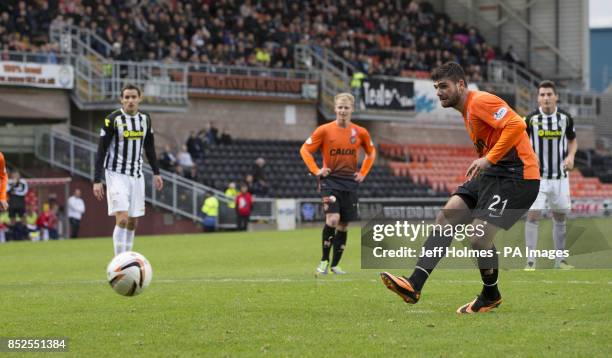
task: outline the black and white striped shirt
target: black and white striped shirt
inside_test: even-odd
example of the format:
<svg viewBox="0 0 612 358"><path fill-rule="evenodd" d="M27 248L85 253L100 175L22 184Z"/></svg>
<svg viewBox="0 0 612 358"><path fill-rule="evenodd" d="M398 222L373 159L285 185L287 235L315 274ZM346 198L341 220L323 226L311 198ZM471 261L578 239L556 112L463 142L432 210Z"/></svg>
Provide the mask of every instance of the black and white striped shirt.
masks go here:
<svg viewBox="0 0 612 358"><path fill-rule="evenodd" d="M527 131L533 148L539 159L540 165L540 174L543 179L558 179L567 177L567 174L563 168L563 161L567 157L568 149L568 140L574 140L576 137L573 120L570 114L557 108L552 114L546 115L541 108L531 113L526 117Z"/></svg>
<svg viewBox="0 0 612 358"><path fill-rule="evenodd" d="M151 126L151 119L149 114L141 112L131 115L127 114L122 108L113 112L104 119L104 123L100 131L100 139L96 161L94 182L100 182L102 177L102 172L103 168L118 173L141 178L143 162L142 154L144 149L144 151L155 175L159 174L155 150L153 130Z"/></svg>

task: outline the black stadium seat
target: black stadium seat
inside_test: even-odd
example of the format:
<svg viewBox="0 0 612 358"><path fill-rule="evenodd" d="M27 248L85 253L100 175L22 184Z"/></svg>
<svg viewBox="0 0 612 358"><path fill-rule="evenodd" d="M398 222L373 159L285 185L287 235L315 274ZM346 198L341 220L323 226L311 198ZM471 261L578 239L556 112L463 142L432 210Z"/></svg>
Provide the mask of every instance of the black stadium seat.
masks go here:
<svg viewBox="0 0 612 358"><path fill-rule="evenodd" d="M318 197L316 190L317 185L315 180L308 172L299 154L299 149L303 142L299 141L267 140L235 140L229 145L213 145L206 148L203 162L200 166L203 182L212 183L218 190L224 190L230 181L241 182L252 169L256 158L263 157L266 161L265 177L269 185L268 197ZM414 184L408 177L395 177L386 164L382 163L373 167L368 178L360 187L360 197L403 197L436 195L425 185ZM321 164L321 157L318 152L314 158Z"/></svg>

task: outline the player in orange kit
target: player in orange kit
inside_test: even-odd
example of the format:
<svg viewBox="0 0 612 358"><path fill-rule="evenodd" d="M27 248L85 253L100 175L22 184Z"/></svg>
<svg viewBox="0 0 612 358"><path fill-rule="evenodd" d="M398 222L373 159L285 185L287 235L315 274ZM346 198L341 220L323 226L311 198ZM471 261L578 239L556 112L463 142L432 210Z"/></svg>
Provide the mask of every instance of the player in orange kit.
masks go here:
<svg viewBox="0 0 612 358"><path fill-rule="evenodd" d="M300 153L310 172L320 179L320 191L326 216L326 220L322 235L322 259L316 270L316 275L327 274L329 269L336 274L345 274L338 265L346 245L348 223L357 218L357 210L358 200L357 191L359 183L363 182L374 162L376 153L371 139L367 130L351 122L351 115L354 109L354 97L348 93L340 93L334 97L336 120L318 127L301 147ZM320 149L323 156L323 168L318 167L312 154ZM367 153L360 169L357 168L360 147ZM332 247L334 252L333 259L330 265L329 258Z"/></svg>
<svg viewBox="0 0 612 358"><path fill-rule="evenodd" d="M470 237L471 248L487 254L477 258L483 284L483 289L476 299L460 307L456 313L469 313L486 312L501 305L502 299L497 286L499 262L493 240L499 228L508 229L529 209L537 197L539 188L539 166L527 134L525 121L502 99L488 92L468 90L464 72L459 64L450 62L435 69L431 77L442 106L455 108L463 115L465 126L479 156L467 169L467 179L450 198L436 219L438 225L462 225L471 223L476 227L480 227L482 235ZM443 253L439 255L420 256L411 277L395 276L386 272L381 273L382 282L391 290L403 298L405 302L414 304L420 299L422 287L452 242L453 236L434 231L423 244L423 249L430 253Z"/></svg>
<svg viewBox="0 0 612 358"><path fill-rule="evenodd" d="M0 152L0 212L7 211L9 206L7 199L7 187L8 177L5 166L5 161L4 156L2 152ZM4 220L0 220L0 243L5 242L5 232L7 228L4 222Z"/></svg>
<svg viewBox="0 0 612 358"><path fill-rule="evenodd" d="M4 211L8 210L7 191L8 176L6 171L4 155L0 151L0 211Z"/></svg>

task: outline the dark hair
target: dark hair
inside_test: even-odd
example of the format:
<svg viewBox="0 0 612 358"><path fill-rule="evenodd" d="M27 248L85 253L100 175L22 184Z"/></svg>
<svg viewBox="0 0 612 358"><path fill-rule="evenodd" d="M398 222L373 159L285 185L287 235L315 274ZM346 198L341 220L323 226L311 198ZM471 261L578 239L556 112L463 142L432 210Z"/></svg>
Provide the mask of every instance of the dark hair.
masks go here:
<svg viewBox="0 0 612 358"><path fill-rule="evenodd" d="M555 83L553 81L549 80L544 80L540 82L538 86L538 93L540 88L550 88L552 89L554 94L556 95L557 94L556 87Z"/></svg>
<svg viewBox="0 0 612 358"><path fill-rule="evenodd" d="M458 63L452 62L448 62L434 69L431 73L431 78L434 82L442 80L449 79L454 82L458 82L462 79L467 86L467 83L465 73L462 67Z"/></svg>
<svg viewBox="0 0 612 358"><path fill-rule="evenodd" d="M141 96L141 92L139 88L136 86L132 84L126 84L121 90L121 97L123 97L125 91L128 90L136 90L138 94L139 98Z"/></svg>

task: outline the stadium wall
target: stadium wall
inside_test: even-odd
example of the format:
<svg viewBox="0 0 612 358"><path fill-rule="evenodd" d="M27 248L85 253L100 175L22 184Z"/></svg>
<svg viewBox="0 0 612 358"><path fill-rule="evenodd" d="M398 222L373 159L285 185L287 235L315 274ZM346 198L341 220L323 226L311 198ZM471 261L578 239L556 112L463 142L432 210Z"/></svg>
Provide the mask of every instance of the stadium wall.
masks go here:
<svg viewBox="0 0 612 358"><path fill-rule="evenodd" d="M285 100L281 102L267 101L223 99L209 98L197 98L191 97L188 111L180 113L152 113L154 127L156 131L156 145L161 146L166 144L177 145L184 144L191 130L198 131L206 128L210 121L221 131L224 127L233 138L254 139L273 139L302 140L308 137L317 124L317 117L315 104L309 102L289 101ZM93 131L98 131L104 117L110 111L88 112L83 112L73 107L72 124Z"/></svg>
<svg viewBox="0 0 612 358"><path fill-rule="evenodd" d="M567 79L578 75L583 80L581 84L588 88L590 53L588 23L588 0L529 1L521 0L504 0L505 7L489 0L444 0L437 8L447 13L454 21L461 22L477 27L488 42L499 47L504 54L511 44L521 60L544 77L559 79ZM558 48L563 59L547 46L549 44ZM530 32L523 24L532 27Z"/></svg>
<svg viewBox="0 0 612 358"><path fill-rule="evenodd" d="M38 124L54 122L65 121L70 117L70 101L69 92L65 90L34 88L26 88L11 86L1 86L0 91L0 123L11 123L15 125L28 124Z"/></svg>
<svg viewBox="0 0 612 358"><path fill-rule="evenodd" d="M55 89L30 88L13 86L1 86L0 91L0 150L6 153L32 153L34 148L34 136L36 131L43 130L49 130L53 127L68 122L70 115L70 100L68 91Z"/></svg>

